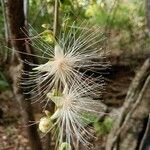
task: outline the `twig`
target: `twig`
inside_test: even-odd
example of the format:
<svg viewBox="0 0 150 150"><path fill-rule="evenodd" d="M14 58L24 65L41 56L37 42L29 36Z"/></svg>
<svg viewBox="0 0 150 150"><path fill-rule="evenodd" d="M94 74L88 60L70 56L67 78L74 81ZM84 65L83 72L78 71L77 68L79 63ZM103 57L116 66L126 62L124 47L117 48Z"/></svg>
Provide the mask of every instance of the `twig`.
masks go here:
<svg viewBox="0 0 150 150"><path fill-rule="evenodd" d="M28 19L29 5L29 0L25 0L23 1L24 3L24 9L25 23L25 27L28 28Z"/></svg>
<svg viewBox="0 0 150 150"><path fill-rule="evenodd" d="M58 25L59 11L59 4L58 0L55 0L54 9L54 16L53 29L53 33L55 38L58 36L59 32L58 28L59 24ZM52 143L51 145L52 140L51 136L51 132L49 132L48 134L47 132L47 136L46 147L45 145L46 148L45 149L47 150L51 147ZM55 105L52 101L51 104L50 108L49 108L51 113L53 114L54 113Z"/></svg>
<svg viewBox="0 0 150 150"><path fill-rule="evenodd" d="M59 22L58 24L59 18L59 4L58 0L55 0L54 11L54 19L53 28L53 32L55 37L58 36L59 32L59 27L58 29L59 25Z"/></svg>

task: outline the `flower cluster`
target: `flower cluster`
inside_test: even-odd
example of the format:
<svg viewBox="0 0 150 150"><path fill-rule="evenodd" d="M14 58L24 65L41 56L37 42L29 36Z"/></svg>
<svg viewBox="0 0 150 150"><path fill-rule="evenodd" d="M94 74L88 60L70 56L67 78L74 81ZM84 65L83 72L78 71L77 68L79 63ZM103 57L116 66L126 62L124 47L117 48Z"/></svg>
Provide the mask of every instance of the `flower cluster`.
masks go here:
<svg viewBox="0 0 150 150"><path fill-rule="evenodd" d="M71 148L71 144L75 146L74 141L78 141L87 147L89 143L88 140L91 135L91 130L88 124L88 118L83 114L99 114L103 112L105 108L102 103L94 99L95 97L99 97L104 84L102 76L100 74L102 69L108 68L108 64L105 60L107 53L101 49L103 38L99 28L89 28L76 27L74 23L69 30L65 29L61 32L59 37L54 44L48 44L41 41L41 36L33 40L33 46L44 53L40 57L47 61L39 65L30 63L33 67L33 71L29 73L31 78L23 84L25 88L33 88L29 91L33 96L32 98L45 104L44 109L46 108L49 103L54 102L55 106L55 110L54 114L42 117L39 124L39 128L43 133L47 133L52 130L57 137L57 146L62 146L60 144L67 143L70 150Z"/></svg>

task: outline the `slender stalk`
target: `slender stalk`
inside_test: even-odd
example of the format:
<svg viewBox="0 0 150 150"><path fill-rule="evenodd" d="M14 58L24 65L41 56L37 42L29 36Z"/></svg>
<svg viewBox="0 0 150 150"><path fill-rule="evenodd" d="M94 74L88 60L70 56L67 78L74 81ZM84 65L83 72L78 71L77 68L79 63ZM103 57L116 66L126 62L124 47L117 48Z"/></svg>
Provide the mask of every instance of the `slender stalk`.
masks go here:
<svg viewBox="0 0 150 150"><path fill-rule="evenodd" d="M53 30L54 36L57 37L59 33L59 4L58 0L55 0L54 9L54 17Z"/></svg>
<svg viewBox="0 0 150 150"><path fill-rule="evenodd" d="M53 30L53 34L56 39L59 33L59 4L58 0L55 0L54 7L54 15ZM45 145L46 149L46 150L50 149L52 147L51 142L52 141L51 137L51 133L50 132L47 134L46 143L46 147ZM50 108L49 108L51 113L53 114L55 110L55 105L51 100L51 104ZM57 86L56 89L58 89Z"/></svg>
<svg viewBox="0 0 150 150"><path fill-rule="evenodd" d="M23 1L24 3L24 11L25 21L25 25L27 29L28 27L28 19L29 5L29 0L25 0Z"/></svg>

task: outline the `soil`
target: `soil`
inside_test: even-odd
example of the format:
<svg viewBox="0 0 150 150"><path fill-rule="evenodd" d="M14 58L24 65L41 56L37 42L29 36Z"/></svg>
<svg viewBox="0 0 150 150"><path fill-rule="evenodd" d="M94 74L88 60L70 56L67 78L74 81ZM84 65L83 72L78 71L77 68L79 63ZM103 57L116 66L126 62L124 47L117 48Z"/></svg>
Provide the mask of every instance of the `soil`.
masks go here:
<svg viewBox="0 0 150 150"><path fill-rule="evenodd" d="M1 111L0 126L0 150L30 150L27 137L25 130L26 127L25 127L21 121L22 120L21 117L19 109L18 110L19 106L18 104L15 100L13 95L11 91L0 92L0 107Z"/></svg>

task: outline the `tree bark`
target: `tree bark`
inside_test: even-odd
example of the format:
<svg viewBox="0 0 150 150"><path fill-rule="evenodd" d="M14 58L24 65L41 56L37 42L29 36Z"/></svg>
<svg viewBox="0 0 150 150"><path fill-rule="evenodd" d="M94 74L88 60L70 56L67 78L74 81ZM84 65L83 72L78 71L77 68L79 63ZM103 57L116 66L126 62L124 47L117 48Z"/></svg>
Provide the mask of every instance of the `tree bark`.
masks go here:
<svg viewBox="0 0 150 150"><path fill-rule="evenodd" d="M147 126L149 126L147 119L150 112L149 110L150 106L149 96L147 96L149 92L150 80L150 59L147 59L143 65L137 73L130 86L124 103L120 111L120 115L116 120L113 128L108 137L106 145L106 150L138 150L141 144L145 142L146 141L142 141L142 139L147 140L145 137L145 139L143 138L145 134ZM147 149L141 149L144 150L149 150ZM147 147L148 146L149 148L149 145L145 146Z"/></svg>
<svg viewBox="0 0 150 150"><path fill-rule="evenodd" d="M23 0L5 0L6 15L8 23L10 34L11 43L12 45L18 53L17 54L18 58L22 60L23 61L27 60L28 61L34 63L34 58L26 54L31 53L31 49L29 48L28 44L25 40L25 35L20 29L25 27L25 18L23 8ZM13 75L12 79L14 83L13 89L15 94L16 99L17 99L21 106L23 119L26 124L29 124L29 121L34 121L34 116L32 110L31 101L25 99L27 99L31 96L28 94L29 95L24 95L21 93L26 92L26 91L20 87L20 88L16 85L18 81L18 77L16 77L16 71ZM42 146L40 140L40 138L38 134L37 129L35 125L32 125L32 126L25 128L27 129L29 141L31 145L32 150L42 150ZM22 63L21 66L24 71L30 71L31 69L29 65L25 63ZM22 77L28 77L28 76L20 73L18 72L22 72L19 70L17 70L19 75ZM15 67L17 68L18 66L19 65L15 63ZM24 53L19 53L22 52Z"/></svg>

